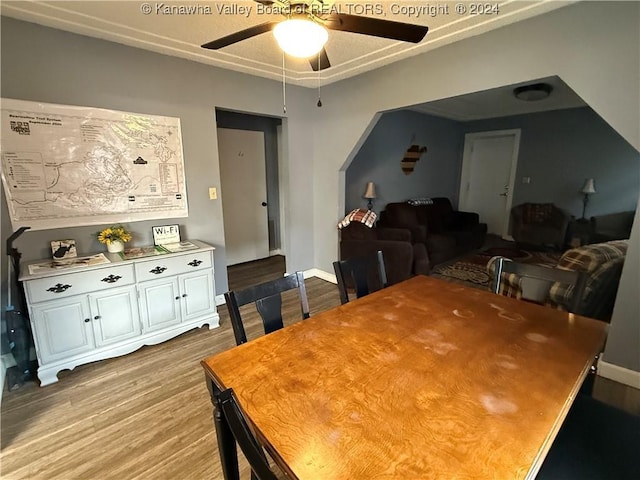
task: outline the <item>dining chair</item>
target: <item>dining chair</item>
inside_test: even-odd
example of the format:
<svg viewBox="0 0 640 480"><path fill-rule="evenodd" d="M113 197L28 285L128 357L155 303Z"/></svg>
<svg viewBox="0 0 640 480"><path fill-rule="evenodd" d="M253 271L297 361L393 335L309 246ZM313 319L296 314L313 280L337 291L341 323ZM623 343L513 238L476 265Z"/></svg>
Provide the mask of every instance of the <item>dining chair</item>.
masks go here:
<svg viewBox="0 0 640 480"><path fill-rule="evenodd" d="M637 449L640 444L640 417L606 404L588 396L580 394L576 398L553 443L536 478L538 480L562 480L569 479L592 480L636 480L640 475L640 456Z"/></svg>
<svg viewBox="0 0 640 480"><path fill-rule="evenodd" d="M302 319L309 318L309 306L304 279L302 272L297 272L281 278L236 291L229 291L224 294L227 307L230 315L236 343L240 345L248 341L239 307L255 302L256 308L262 319L265 335L283 327L282 310L282 293L291 290L297 289L300 299Z"/></svg>
<svg viewBox="0 0 640 480"><path fill-rule="evenodd" d="M515 262L505 257L498 257L495 263L493 286L494 293L501 293L501 283L504 279L503 274L514 274L520 277L521 298L536 303L543 304L547 298L550 290L555 283L573 285L573 290L567 304L563 305L569 312L581 314L581 308L587 280L587 274L580 271L573 271ZM596 355L588 375L585 379L581 388L581 394L592 395L594 383L597 372L597 363L600 355Z"/></svg>
<svg viewBox="0 0 640 480"><path fill-rule="evenodd" d="M493 283L493 293L501 293L501 283L503 279L503 274L514 274L520 277L520 285L522 292L521 299L543 304L553 284L558 283L573 285L573 290L567 305L563 306L573 313L579 313L585 289L587 277L584 272L566 270L516 262L504 257L498 257L495 265Z"/></svg>
<svg viewBox="0 0 640 480"><path fill-rule="evenodd" d="M219 404L228 425L236 441L246 458L251 468L251 480L277 480L277 477L271 469L263 449L258 442L239 406L235 395L233 389L229 388L218 394L218 398Z"/></svg>
<svg viewBox="0 0 640 480"><path fill-rule="evenodd" d="M359 298L377 290L387 287L388 284L382 251L378 251L373 255L358 257L353 257L349 259L334 262L333 265L336 276L340 297L341 304L345 304L349 302L348 288L353 287L355 290L356 298Z"/></svg>

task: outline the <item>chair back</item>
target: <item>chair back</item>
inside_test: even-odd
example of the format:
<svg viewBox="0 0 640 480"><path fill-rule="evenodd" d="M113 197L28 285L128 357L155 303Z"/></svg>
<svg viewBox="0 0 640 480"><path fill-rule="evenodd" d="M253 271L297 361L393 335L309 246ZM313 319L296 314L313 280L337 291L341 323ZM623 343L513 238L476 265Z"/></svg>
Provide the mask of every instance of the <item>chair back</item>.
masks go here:
<svg viewBox="0 0 640 480"><path fill-rule="evenodd" d="M232 325L236 342L239 345L247 342L246 334L239 307L255 302L256 308L262 319L265 335L283 327L282 310L282 293L290 290L297 289L300 297L302 319L309 318L309 306L304 279L302 272L297 272L281 278L250 287L239 291L229 291L224 294Z"/></svg>
<svg viewBox="0 0 640 480"><path fill-rule="evenodd" d="M252 479L256 478L260 480L277 480L277 477L271 469L265 454L262 448L255 437L246 419L239 406L233 390L230 388L221 392L218 396L219 403L228 425L237 443L240 447L248 462L252 471Z"/></svg>
<svg viewBox="0 0 640 480"><path fill-rule="evenodd" d="M377 251L375 254L363 257L355 257L345 260L335 261L333 265L336 276L340 297L341 304L345 304L349 302L348 288L354 287L357 299L374 291L387 287L388 284L382 251Z"/></svg>
<svg viewBox="0 0 640 480"><path fill-rule="evenodd" d="M587 278L585 272L566 270L516 262L504 257L498 257L494 273L494 293L500 293L500 286L504 274L514 274L519 276L523 299L540 303L545 301L553 284L560 283L573 285L573 290L570 302L566 307L570 312L578 313L584 294Z"/></svg>

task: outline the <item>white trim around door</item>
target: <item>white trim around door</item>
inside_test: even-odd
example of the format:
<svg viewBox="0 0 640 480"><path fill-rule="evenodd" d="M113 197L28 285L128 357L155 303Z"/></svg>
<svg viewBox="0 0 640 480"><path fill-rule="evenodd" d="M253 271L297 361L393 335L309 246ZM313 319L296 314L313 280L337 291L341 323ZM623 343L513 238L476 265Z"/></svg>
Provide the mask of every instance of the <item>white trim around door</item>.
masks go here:
<svg viewBox="0 0 640 480"><path fill-rule="evenodd" d="M485 206L492 209L499 208L492 214L501 216L498 226L494 226L494 232L507 239L508 235L510 213L513 200L513 192L515 183L521 133L520 129L505 130L469 133L465 135L465 139L459 197L459 209L465 211L478 211L477 202L470 199L476 199L480 194L505 197L504 207L500 206ZM497 154L505 155L503 164L506 170L500 171L486 172L475 154L484 146L486 155L486 148L491 148L490 143L501 139L511 142L511 149L505 152L503 143L501 151ZM484 189L492 190L491 186L487 184L487 174L494 174L497 182L505 185L499 188L503 191L490 191L479 193ZM473 183L477 180L482 183ZM481 221L483 221L481 212Z"/></svg>

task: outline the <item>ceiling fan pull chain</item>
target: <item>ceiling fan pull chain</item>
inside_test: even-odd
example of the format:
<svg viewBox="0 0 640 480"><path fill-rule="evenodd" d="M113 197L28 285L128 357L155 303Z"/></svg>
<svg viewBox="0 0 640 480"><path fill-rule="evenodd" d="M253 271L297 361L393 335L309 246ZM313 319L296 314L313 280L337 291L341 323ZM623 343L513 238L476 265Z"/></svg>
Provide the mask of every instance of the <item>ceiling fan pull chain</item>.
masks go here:
<svg viewBox="0 0 640 480"><path fill-rule="evenodd" d="M322 107L322 104L320 90L320 71L321 57L319 52L318 57L318 71L317 80L318 96L317 107Z"/></svg>
<svg viewBox="0 0 640 480"><path fill-rule="evenodd" d="M283 113L286 114L286 85L285 54L283 50L282 55L282 70L283 92Z"/></svg>

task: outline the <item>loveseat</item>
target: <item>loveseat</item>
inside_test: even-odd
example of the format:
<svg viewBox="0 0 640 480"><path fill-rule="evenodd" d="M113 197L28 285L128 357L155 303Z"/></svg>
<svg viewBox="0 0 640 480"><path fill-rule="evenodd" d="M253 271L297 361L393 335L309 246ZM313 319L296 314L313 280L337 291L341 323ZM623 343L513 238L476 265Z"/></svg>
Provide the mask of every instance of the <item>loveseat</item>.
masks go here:
<svg viewBox="0 0 640 480"><path fill-rule="evenodd" d="M635 214L635 211L620 212L590 217L591 229L593 233L593 242L595 243L616 240L629 239Z"/></svg>
<svg viewBox="0 0 640 480"><path fill-rule="evenodd" d="M575 313L600 320L610 321L628 245L628 239L587 245L571 249L564 252L555 266L545 265L562 269L586 272L587 276L585 291L581 305ZM548 298L546 304L555 308L566 309L572 294L573 286L555 283L549 291ZM505 274L501 283L500 293L509 296L520 298L521 292L518 275ZM496 256L487 265L488 272L493 278Z"/></svg>
<svg viewBox="0 0 640 480"><path fill-rule="evenodd" d="M410 277L415 274L429 274L430 264L426 249L423 244L412 244L410 231L406 229L370 227L361 223L353 222L340 230L340 259L347 259L355 257L372 255L380 249L383 253L385 267L389 284L397 283Z"/></svg>
<svg viewBox="0 0 640 480"><path fill-rule="evenodd" d="M479 217L477 213L459 211L454 210L448 198L440 197L420 201L391 203L387 204L381 216L377 226L388 228L402 228L410 230L412 243L425 245L432 267L438 264L479 248L483 245L487 230L487 225L479 222Z"/></svg>

